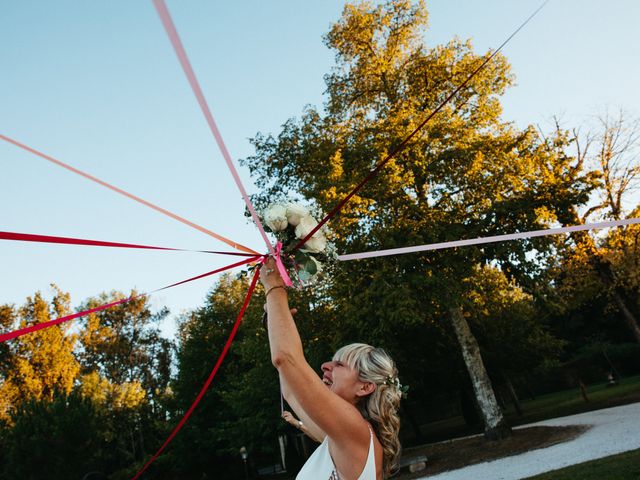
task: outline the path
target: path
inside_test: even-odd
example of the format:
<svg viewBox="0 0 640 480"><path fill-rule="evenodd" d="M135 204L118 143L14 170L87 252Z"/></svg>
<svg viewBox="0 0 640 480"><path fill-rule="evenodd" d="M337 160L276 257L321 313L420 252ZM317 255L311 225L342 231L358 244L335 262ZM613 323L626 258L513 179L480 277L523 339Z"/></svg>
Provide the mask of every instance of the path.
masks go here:
<svg viewBox="0 0 640 480"><path fill-rule="evenodd" d="M473 465L460 469L421 478L431 480L468 480L473 478L491 480L517 480L580 463L640 448L640 403L627 405L589 412L565 417L557 418L518 427L546 426L589 425L593 427L576 438L567 442L509 457Z"/></svg>

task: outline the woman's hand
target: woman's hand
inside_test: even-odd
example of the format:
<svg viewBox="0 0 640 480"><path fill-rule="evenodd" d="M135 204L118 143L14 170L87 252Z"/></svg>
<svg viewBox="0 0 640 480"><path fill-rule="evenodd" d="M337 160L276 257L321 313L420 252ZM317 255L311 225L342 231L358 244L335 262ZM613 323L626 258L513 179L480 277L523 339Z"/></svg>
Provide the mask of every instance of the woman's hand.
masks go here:
<svg viewBox="0 0 640 480"><path fill-rule="evenodd" d="M308 435L308 433L303 422L296 418L291 412L287 411L283 411L282 417L285 421Z"/></svg>
<svg viewBox="0 0 640 480"><path fill-rule="evenodd" d="M285 284L281 277L277 267L275 259L273 257L269 257L265 263L262 267L260 271L260 279L266 291L267 291L275 287L282 286L284 288Z"/></svg>
<svg viewBox="0 0 640 480"><path fill-rule="evenodd" d="M284 411L282 415L282 418L288 423L294 426L298 427L298 420L294 417L292 413L288 411Z"/></svg>

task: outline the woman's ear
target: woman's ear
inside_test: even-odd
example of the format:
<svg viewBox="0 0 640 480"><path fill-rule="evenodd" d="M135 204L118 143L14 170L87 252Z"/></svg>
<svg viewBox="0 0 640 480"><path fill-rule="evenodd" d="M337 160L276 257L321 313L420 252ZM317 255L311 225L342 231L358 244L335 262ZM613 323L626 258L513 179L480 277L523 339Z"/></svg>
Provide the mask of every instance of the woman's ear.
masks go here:
<svg viewBox="0 0 640 480"><path fill-rule="evenodd" d="M372 382L361 382L361 384L360 388L357 393L357 396L362 397L367 396L373 393L376 389L376 384Z"/></svg>

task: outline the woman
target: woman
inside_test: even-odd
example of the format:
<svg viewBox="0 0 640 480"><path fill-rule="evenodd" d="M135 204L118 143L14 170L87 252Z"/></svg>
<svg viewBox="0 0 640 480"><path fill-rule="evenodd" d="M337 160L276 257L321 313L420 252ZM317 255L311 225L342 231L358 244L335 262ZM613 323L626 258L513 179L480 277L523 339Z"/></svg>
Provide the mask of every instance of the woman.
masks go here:
<svg viewBox="0 0 640 480"><path fill-rule="evenodd" d="M272 363L278 369L283 395L313 439L321 439L322 443L299 472L297 480L380 480L388 476L396 463L400 449L398 437L399 419L397 412L401 396L400 384L397 377L397 371L391 358L381 349L362 344L347 345L338 350L331 361L322 365L322 379L314 372L305 359L300 338L288 304L287 292L273 259L269 258L261 270L261 280L265 288L268 329Z"/></svg>

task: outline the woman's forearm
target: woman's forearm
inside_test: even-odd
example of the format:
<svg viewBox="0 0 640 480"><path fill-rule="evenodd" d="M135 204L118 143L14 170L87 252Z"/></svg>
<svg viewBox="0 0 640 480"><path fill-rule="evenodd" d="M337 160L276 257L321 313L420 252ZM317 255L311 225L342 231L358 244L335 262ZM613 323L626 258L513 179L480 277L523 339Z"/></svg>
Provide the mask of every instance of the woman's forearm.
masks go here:
<svg viewBox="0 0 640 480"><path fill-rule="evenodd" d="M295 363L304 359L301 340L289 308L287 294L286 290L282 288L277 288L270 290L266 298L267 304L268 332L269 338L271 357L273 363L278 369L286 363Z"/></svg>

